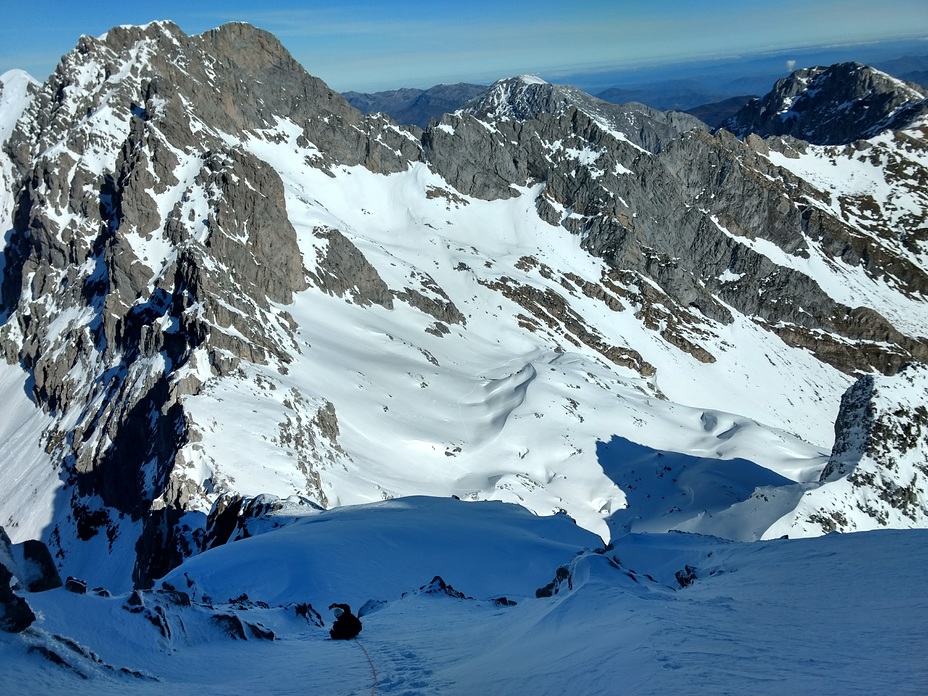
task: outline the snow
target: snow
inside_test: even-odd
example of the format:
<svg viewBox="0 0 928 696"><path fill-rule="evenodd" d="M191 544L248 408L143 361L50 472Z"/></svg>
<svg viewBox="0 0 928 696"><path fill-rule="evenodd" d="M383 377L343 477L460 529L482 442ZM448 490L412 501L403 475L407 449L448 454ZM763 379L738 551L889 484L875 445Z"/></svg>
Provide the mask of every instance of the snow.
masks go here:
<svg viewBox="0 0 928 696"><path fill-rule="evenodd" d="M830 446L832 416L821 418L821 402L836 405L847 383L812 358L790 355L789 360L821 393L820 401L795 401L793 385L774 385L760 403L753 396L756 385L782 369L782 359L766 334L748 321L720 329L719 341L740 345L757 341L758 351L719 352L719 362L698 372L665 345L657 355L657 382L672 403L647 396L653 386L636 374L607 365L594 353L564 348L498 319L521 310L471 280L474 273L493 281L505 276L564 292L560 285L515 265L529 251L541 261L597 282L604 267L600 261L577 253L579 238L539 221L532 211L540 186L508 201L489 202L472 199L452 208L442 198L426 199L423 191L448 186L420 164L399 175L379 176L360 168L337 170L335 179L305 165L298 151L258 138L245 144L282 174L289 211L306 259L316 258L316 227L335 227L362 250L390 288L418 287L417 278L429 273L468 319L466 330L453 326L443 339L424 333L432 318L399 301L391 311L378 307L361 307L309 289L286 308L300 327L299 348L285 377L261 366L247 367L243 380L220 380L186 402L195 423L201 424L203 454L212 462L212 489L282 496L305 493L306 476L293 466L301 455L277 434L297 413L283 404L294 393L304 397L299 416L307 423L327 400L335 406L339 428L340 462L317 462L327 505L358 504L412 493L517 502L542 515L564 508L582 526L608 539L607 515L626 506L623 483L604 474L596 443L619 436L657 451L707 453L714 458L750 460L795 481L819 470ZM661 345L663 340L642 328L630 313L616 313L579 295L570 301L616 345ZM700 417L706 411L749 414L737 436L721 439L705 432ZM812 446L783 431L801 432ZM721 379L730 390L711 388ZM770 437L783 447L770 447Z"/></svg>
<svg viewBox="0 0 928 696"><path fill-rule="evenodd" d="M13 166L3 147L11 135L17 122L31 101L30 88L36 87L38 83L27 73L21 70L11 70L0 75L0 220L9 220L12 214L14 203L12 188L13 174ZM0 242L5 248L6 240L6 227L4 226L4 238Z"/></svg>
<svg viewBox="0 0 928 696"><path fill-rule="evenodd" d="M5 143L11 134L16 122L32 100L28 89L38 87L38 82L25 71L14 69L0 75L0 143Z"/></svg>
<svg viewBox="0 0 928 696"><path fill-rule="evenodd" d="M57 495L62 486L58 471L42 446L40 435L52 420L36 408L31 396L32 384L20 368L0 360L0 401L4 406L4 416L0 421L0 440L3 444L3 456L6 465L0 468L0 497L11 501L28 500L29 504L23 507L6 505L0 506L0 524L14 542L40 538L53 516Z"/></svg>
<svg viewBox="0 0 928 696"><path fill-rule="evenodd" d="M553 568L582 549L601 546L601 539L577 526L565 516L536 517L520 506L495 502L475 504L452 499L413 497L313 513L277 530L222 546L198 557L166 576L165 581L180 588L191 578L199 591L217 599L236 596L242 592L241 576L249 576L253 585L245 590L250 598L274 605L309 600L320 606L343 601L358 609L368 599L394 599L439 575L468 595L487 598L503 595L523 595L548 582Z"/></svg>
<svg viewBox="0 0 928 696"><path fill-rule="evenodd" d="M292 354L285 372L275 359L266 365L243 364L236 374L219 380L208 371L208 355L199 355L176 379L191 376L204 386L200 394L183 397L194 439L183 451L183 476L201 487L187 505L202 516L221 494L303 496L331 509L417 495L515 503L541 516L564 510L581 528L606 541L632 531L684 529L748 540L758 539L799 500L798 488L816 479L830 450L834 416L849 379L804 353L792 350L740 315L727 327L706 320L706 331L694 339L717 358L707 366L672 346L635 317L635 306L619 312L539 271L543 265L598 285L606 266L580 249L580 238L538 219L535 202L544 187L521 188L510 200L489 202L467 197L426 197L426 192L451 188L421 162L396 175L377 175L360 167L335 167L330 175L310 165L319 149L298 144L299 127L283 119L271 131L223 138L230 147L243 147L275 168L285 185L286 205L309 271L323 243L315 234L318 227L336 229L361 251L391 290L412 289L436 300L439 286L467 320L442 337L426 333L436 319L398 299L392 309L359 305L312 288L298 294L291 305L272 306L270 314L288 312L299 328L293 339L280 330L279 342ZM508 280L561 295L607 345L637 349L657 370L650 378L608 362L592 349L567 342L560 327L531 331L517 325L522 308L487 285ZM176 151L178 183L157 199L163 221L180 199L182 219L203 220L208 216L208 194L195 181L202 162L197 154ZM686 474L678 485L656 486L649 504L629 468L616 467L604 445L618 442L635 452L643 467L665 457ZM83 553L63 562L68 572L119 591L126 587L131 547L94 566ZM120 232L152 272L150 286L177 253L159 231L148 237L125 228ZM337 421L338 441L331 441L312 424L330 403ZM90 317L63 312L54 326L63 333L78 330ZM703 474L732 488L724 497L687 480ZM45 467L36 437L27 470L30 481ZM0 505L2 516L20 517L25 496ZM103 150L83 156L92 171L109 166ZM133 373L139 385L164 366L156 360ZM567 149L566 155L594 163L594 150ZM138 535L127 520L119 544ZM37 522L31 529L34 537L50 533ZM91 542L105 556L104 539ZM769 489L762 505L757 488Z"/></svg>
<svg viewBox="0 0 928 696"><path fill-rule="evenodd" d="M178 568L167 580L192 598L192 606L173 605L165 594L144 593L144 608L158 607L171 634L163 636L144 613L132 614L122 608L129 596L74 595L62 589L26 596L41 619L23 634L0 633L0 688L5 693L223 693L258 690L280 694L459 694L668 693L684 689L705 693L919 693L928 679L924 577L928 567L928 531L886 531L745 544L688 534L634 534L605 553L591 553L584 533L563 517L535 518L512 505L414 498L298 517L283 527L209 551ZM356 613L368 598L381 602L362 616L363 630L357 641L328 641L329 602L348 602ZM274 631L274 641L230 639L210 617L227 614ZM472 600L417 592L437 574ZM568 568L572 581L551 597L535 597L535 590L553 580L557 566ZM312 604L327 625L313 625L295 614L294 602ZM674 575L690 565L697 580L682 589ZM55 650L71 667L54 664L35 649ZM96 661L80 655L53 636L61 636L96 656ZM501 606L491 600L504 594L515 606Z"/></svg>
<svg viewBox="0 0 928 696"><path fill-rule="evenodd" d="M839 259L826 256L816 244L807 245L808 257L789 255L773 242L759 237L753 239L736 235L723 226L715 216L710 216L711 221L723 232L743 245L770 259L777 265L797 271L814 280L827 295L837 302L850 307L871 307L886 317L902 331L916 335L928 334L928 315L925 311L924 297L907 297L885 279L874 279L858 266L852 266Z"/></svg>

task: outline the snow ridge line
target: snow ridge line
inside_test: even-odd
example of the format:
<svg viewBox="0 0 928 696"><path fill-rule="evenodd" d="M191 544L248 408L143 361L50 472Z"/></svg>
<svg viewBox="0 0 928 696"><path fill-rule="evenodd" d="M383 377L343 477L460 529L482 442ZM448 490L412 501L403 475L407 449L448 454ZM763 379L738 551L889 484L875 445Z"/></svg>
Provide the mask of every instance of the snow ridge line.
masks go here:
<svg viewBox="0 0 928 696"><path fill-rule="evenodd" d="M375 696L378 682L378 677L376 669L372 660L368 652L358 639L356 637L355 642L362 650L366 656L372 670L373 678L373 683L371 689L371 696Z"/></svg>

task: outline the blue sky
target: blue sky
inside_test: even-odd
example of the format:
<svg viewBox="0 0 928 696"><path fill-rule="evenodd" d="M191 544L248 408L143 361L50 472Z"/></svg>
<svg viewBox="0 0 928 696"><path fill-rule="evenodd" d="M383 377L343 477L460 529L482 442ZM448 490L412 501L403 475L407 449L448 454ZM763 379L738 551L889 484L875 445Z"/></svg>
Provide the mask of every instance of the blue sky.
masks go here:
<svg viewBox="0 0 928 696"><path fill-rule="evenodd" d="M560 75L743 55L805 47L868 42L907 37L928 38L928 0L703 0L586 0L579 4L559 0L462 0L455 2L409 0L232 1L158 1L121 3L92 0L56 0L48 2L0 0L0 72L21 67L42 81L53 70L60 56L73 48L80 34L99 35L114 25L146 23L158 19L172 19L188 34L198 33L229 21L246 21L274 33L309 72L324 79L333 89L366 91L464 81L484 83L516 74L535 73L555 82Z"/></svg>

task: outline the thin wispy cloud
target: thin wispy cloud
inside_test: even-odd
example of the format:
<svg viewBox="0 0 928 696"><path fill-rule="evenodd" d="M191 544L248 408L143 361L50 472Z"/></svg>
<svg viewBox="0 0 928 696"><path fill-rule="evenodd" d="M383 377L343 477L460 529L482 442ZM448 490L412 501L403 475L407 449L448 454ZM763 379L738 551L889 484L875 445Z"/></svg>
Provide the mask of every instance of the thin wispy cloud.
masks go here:
<svg viewBox="0 0 928 696"><path fill-rule="evenodd" d="M865 0L823 0L814 4L797 0L713 0L701 3L659 0L644 3L627 0L590 0L576 7L556 0L484 0L438 5L420 0L318 0L310 4L293 0L238 0L206 6L172 0L153 4L114 5L102 0L88 0L59 8L52 18L38 3L21 5L7 23L0 27L0 70L43 65L31 56L37 44L47 47L44 69L36 69L40 77L51 71L61 55L72 48L80 34L98 35L116 24L135 24L170 18L189 33L198 33L229 21L245 21L274 33L306 68L340 90L430 85L438 81L483 81L522 72L548 73L639 66L830 44L868 41L921 33L928 37L928 4L922 0L886 0L878 12Z"/></svg>

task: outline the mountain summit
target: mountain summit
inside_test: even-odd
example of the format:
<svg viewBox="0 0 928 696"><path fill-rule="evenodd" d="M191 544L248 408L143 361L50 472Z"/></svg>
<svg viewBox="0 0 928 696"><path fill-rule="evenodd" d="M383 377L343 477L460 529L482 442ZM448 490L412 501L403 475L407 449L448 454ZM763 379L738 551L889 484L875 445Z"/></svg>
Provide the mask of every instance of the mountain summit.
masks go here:
<svg viewBox="0 0 928 696"><path fill-rule="evenodd" d="M720 126L742 137L752 133L762 136L789 135L818 145L839 145L876 136L884 131L904 128L928 112L928 92L916 84L903 82L882 72L861 64L852 62L823 67L801 69L778 81L767 95L751 101Z"/></svg>

